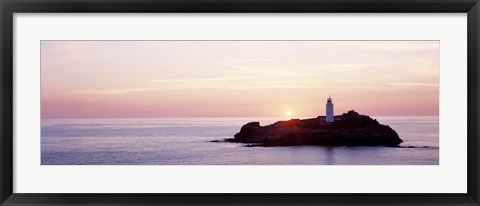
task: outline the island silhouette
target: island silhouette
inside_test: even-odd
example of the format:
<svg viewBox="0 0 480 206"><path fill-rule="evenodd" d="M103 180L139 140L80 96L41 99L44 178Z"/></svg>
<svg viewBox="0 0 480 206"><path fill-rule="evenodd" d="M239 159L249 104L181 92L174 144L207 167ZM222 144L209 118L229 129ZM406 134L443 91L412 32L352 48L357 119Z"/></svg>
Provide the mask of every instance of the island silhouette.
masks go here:
<svg viewBox="0 0 480 206"><path fill-rule="evenodd" d="M397 134L390 126L380 124L377 120L365 115L360 114L352 110L337 116L333 116L333 103L331 97L328 97L326 105L326 116L319 116L315 118L305 119L293 119L285 121L281 121L265 126L261 126L259 122L250 122L242 126L239 132L235 134L233 138L224 139L225 142L233 142L248 143L248 146L289 146L312 145L339 146L396 146L404 141Z"/></svg>

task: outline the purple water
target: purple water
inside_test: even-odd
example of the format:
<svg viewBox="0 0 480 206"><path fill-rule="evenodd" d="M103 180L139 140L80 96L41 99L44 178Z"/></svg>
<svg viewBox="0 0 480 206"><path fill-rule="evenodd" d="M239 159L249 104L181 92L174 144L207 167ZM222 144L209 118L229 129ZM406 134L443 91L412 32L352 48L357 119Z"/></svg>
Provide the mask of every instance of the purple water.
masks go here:
<svg viewBox="0 0 480 206"><path fill-rule="evenodd" d="M423 116L421 117L374 117L382 124L386 124L392 127L404 141L400 148L384 147L335 147L313 146L269 147L247 147L240 143L221 143L209 141L225 138L231 138L246 123L252 121L260 121L262 125L274 123L279 118L172 118L146 119L42 119L41 156L41 165L439 165L439 124L437 116Z"/></svg>

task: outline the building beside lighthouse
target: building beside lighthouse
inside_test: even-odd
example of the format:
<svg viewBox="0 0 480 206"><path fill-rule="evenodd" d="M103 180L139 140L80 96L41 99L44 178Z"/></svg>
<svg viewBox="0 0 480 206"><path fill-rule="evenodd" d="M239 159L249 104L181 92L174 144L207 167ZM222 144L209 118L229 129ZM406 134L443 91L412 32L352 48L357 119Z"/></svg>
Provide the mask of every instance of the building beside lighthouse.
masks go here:
<svg viewBox="0 0 480 206"><path fill-rule="evenodd" d="M327 99L326 108L326 113L325 122L328 123L333 123L334 121L334 111L332 99L329 95L329 98Z"/></svg>

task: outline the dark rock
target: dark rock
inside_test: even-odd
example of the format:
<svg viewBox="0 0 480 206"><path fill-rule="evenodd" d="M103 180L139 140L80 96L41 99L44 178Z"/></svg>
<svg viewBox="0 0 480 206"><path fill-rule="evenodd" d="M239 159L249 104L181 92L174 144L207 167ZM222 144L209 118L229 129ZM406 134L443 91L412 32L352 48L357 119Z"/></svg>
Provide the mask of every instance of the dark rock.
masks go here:
<svg viewBox="0 0 480 206"><path fill-rule="evenodd" d="M244 125L237 134L234 135L234 139L226 139L225 142L237 142L248 143L257 146L285 146L308 145L346 146L373 146L377 145L394 146L402 142L397 133L387 125L383 125L368 116L359 114L353 110L341 115L335 116L335 123L325 123L325 116L320 116L316 118L306 119L294 119L286 121L279 121L273 124L265 126L260 126L259 122L251 122Z"/></svg>

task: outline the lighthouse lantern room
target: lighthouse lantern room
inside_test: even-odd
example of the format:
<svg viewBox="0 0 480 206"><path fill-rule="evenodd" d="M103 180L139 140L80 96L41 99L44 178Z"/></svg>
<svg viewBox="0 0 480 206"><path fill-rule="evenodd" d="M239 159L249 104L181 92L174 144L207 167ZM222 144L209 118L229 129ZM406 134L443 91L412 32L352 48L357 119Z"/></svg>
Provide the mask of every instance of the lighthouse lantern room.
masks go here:
<svg viewBox="0 0 480 206"><path fill-rule="evenodd" d="M327 98L326 109L326 119L325 117L326 123L333 123L334 121L334 112L332 98L329 96L328 100Z"/></svg>

